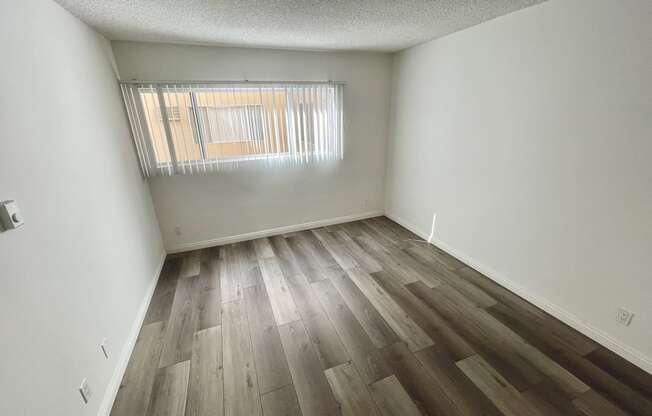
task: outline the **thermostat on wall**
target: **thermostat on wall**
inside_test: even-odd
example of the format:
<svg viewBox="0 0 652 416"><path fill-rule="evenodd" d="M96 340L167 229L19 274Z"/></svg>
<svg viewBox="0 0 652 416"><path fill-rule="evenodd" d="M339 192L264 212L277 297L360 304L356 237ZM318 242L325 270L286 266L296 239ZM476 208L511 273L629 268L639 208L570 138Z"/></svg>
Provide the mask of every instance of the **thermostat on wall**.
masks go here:
<svg viewBox="0 0 652 416"><path fill-rule="evenodd" d="M18 207L14 200L10 200L6 201L0 202L0 220L5 230L10 230L22 226L24 223L22 216Z"/></svg>

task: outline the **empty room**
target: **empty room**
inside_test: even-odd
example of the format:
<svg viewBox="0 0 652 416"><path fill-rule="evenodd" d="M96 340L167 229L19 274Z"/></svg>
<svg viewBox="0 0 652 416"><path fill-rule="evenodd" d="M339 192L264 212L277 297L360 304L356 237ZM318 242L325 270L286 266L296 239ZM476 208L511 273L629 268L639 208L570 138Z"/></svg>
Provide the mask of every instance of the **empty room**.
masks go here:
<svg viewBox="0 0 652 416"><path fill-rule="evenodd" d="M652 416L652 3L648 0L129 0L0 0L0 416Z"/></svg>

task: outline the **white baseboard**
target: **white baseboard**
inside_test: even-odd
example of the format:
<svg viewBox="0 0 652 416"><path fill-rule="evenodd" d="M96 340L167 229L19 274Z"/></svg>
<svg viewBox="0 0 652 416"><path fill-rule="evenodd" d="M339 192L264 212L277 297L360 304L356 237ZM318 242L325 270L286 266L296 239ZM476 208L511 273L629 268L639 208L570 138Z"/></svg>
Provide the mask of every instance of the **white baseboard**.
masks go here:
<svg viewBox="0 0 652 416"><path fill-rule="evenodd" d="M473 268L505 288L531 303L556 318L617 354L632 363L649 373L652 374L652 359L640 351L622 343L595 326L585 322L572 313L540 296L533 293L526 288L462 252L435 237L432 244ZM386 216L427 241L429 235L399 216L386 212Z"/></svg>
<svg viewBox="0 0 652 416"><path fill-rule="evenodd" d="M163 252L158 266L138 310L126 342L116 364L114 371L106 389L97 414L99 416L109 416L129 361L138 337L139 333L157 284L167 254Z"/></svg>
<svg viewBox="0 0 652 416"><path fill-rule="evenodd" d="M170 254L200 249L243 241L277 235L292 232L300 231L342 223L364 219L384 215L384 211L374 211L326 219L308 222L300 224L278 227L236 235L189 243L179 244L166 250Z"/></svg>

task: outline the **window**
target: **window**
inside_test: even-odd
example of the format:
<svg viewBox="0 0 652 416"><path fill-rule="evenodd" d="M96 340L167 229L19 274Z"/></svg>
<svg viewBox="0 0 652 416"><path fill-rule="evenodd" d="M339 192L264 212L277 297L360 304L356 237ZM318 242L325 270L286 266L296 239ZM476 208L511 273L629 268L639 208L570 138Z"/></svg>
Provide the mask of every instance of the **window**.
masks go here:
<svg viewBox="0 0 652 416"><path fill-rule="evenodd" d="M181 116L180 112L179 107L175 106L172 106L167 109L167 119L170 121L177 121L181 120ZM159 108L158 108L157 113L158 111L159 120L162 120L162 115Z"/></svg>
<svg viewBox="0 0 652 416"><path fill-rule="evenodd" d="M199 112L200 124L206 126L205 137L207 143L228 143L258 140L263 140L264 116L264 107L261 105L235 105L222 107L202 106L198 108ZM192 123L195 141L199 144L199 134Z"/></svg>
<svg viewBox="0 0 652 416"><path fill-rule="evenodd" d="M196 84L122 83L122 90L128 115L142 168L146 176L197 173L237 167L242 163L262 163L272 166L308 163L343 159L343 142L342 85L331 83L275 84Z"/></svg>

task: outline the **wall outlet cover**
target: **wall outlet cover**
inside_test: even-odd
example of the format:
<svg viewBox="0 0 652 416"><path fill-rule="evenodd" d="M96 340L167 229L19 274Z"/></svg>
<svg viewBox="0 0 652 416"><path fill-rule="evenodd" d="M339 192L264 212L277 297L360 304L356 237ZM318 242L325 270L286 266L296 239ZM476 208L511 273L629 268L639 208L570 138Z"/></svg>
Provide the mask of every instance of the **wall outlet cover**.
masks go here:
<svg viewBox="0 0 652 416"><path fill-rule="evenodd" d="M629 326L631 324L634 314L633 312L623 307L622 307L618 309L617 321L621 324L625 326Z"/></svg>
<svg viewBox="0 0 652 416"><path fill-rule="evenodd" d="M0 222L4 230L9 230L17 228L23 225L24 223L20 210L17 204L14 200L9 200L0 202Z"/></svg>

